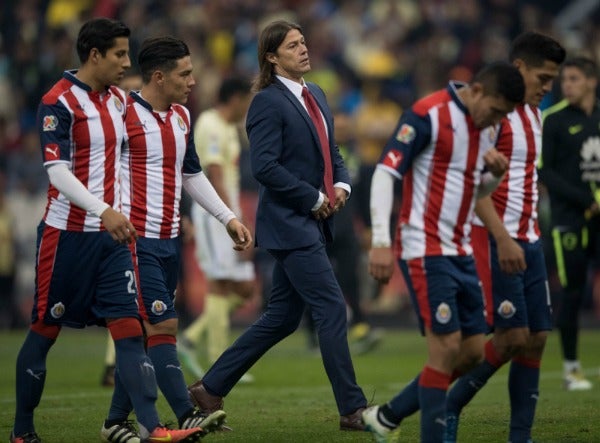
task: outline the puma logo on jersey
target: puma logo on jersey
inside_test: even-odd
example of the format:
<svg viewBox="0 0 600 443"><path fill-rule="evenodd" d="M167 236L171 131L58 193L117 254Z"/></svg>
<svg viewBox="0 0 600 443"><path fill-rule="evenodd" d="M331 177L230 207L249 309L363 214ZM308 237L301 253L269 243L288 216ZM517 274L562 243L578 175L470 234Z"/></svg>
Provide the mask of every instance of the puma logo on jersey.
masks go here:
<svg viewBox="0 0 600 443"><path fill-rule="evenodd" d="M44 149L44 157L45 161L49 161L58 160L59 158L59 148L57 144L47 144Z"/></svg>
<svg viewBox="0 0 600 443"><path fill-rule="evenodd" d="M26 373L30 375L36 379L39 380L41 380L41 378L44 373L43 371L38 373L35 373L32 369L28 368L26 371Z"/></svg>
<svg viewBox="0 0 600 443"><path fill-rule="evenodd" d="M574 135L582 131L584 125L578 124L577 125L569 126L568 131L570 135Z"/></svg>
<svg viewBox="0 0 600 443"><path fill-rule="evenodd" d="M391 167L392 168L397 169L397 168L401 161L403 156L401 152L396 150L391 150L386 155L383 163L387 166Z"/></svg>

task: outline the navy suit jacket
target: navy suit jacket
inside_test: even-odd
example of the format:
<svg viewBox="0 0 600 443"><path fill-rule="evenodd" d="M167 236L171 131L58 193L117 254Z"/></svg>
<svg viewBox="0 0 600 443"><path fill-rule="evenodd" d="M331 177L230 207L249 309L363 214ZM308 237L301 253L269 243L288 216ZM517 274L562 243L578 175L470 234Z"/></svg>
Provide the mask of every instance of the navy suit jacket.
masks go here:
<svg viewBox="0 0 600 443"><path fill-rule="evenodd" d="M323 234L327 242L333 239L333 216L323 221L316 220L310 211L318 200L319 192L323 185L324 164L317 131L305 108L283 83L276 78L273 83L256 94L249 108L246 124L246 128L249 139L252 173L260 184L255 233L256 245L266 249L296 249L319 242ZM314 96L326 120L333 171L334 183L341 182L350 184L350 177L334 141L333 118L323 91L315 84L307 83L309 89Z"/></svg>

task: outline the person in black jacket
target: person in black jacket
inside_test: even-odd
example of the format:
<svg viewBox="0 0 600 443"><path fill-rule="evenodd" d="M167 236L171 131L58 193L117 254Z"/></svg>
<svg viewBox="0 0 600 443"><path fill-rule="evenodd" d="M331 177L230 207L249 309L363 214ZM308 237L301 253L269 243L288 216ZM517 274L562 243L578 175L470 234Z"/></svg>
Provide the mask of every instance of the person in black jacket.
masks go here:
<svg viewBox="0 0 600 443"><path fill-rule="evenodd" d="M593 61L584 57L577 57L565 62L561 71L561 89L565 99L546 111L543 127L542 161L540 165L540 178L547 187L550 198L552 233L559 277L563 289L557 308L557 320L564 363L564 383L567 390L589 390L593 385L584 377L578 357L578 345L579 315L587 279L587 268L594 256L600 252L600 136L600 102L596 95L598 80L597 67Z"/></svg>

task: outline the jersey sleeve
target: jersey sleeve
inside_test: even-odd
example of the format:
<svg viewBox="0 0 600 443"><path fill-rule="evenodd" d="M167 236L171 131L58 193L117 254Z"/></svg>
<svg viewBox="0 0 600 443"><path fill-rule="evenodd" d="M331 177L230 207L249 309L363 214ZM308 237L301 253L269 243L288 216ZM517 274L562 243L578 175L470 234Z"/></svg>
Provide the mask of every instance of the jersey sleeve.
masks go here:
<svg viewBox="0 0 600 443"><path fill-rule="evenodd" d="M402 115L392 135L387 142L379 159L378 166L385 169L397 178L401 179L411 166L414 159L419 153L429 145L431 138L431 124L429 114L419 115L412 110L407 110Z"/></svg>
<svg viewBox="0 0 600 443"><path fill-rule="evenodd" d="M198 174L202 171L195 143L195 139L194 134L193 127L190 126L190 131L188 135L186 150L183 163L182 173L188 175Z"/></svg>
<svg viewBox="0 0 600 443"><path fill-rule="evenodd" d="M44 166L55 163L69 163L71 160L71 135L70 131L72 120L72 116L66 107L59 100L55 103L51 104L42 103L39 105L36 124L39 131L43 162Z"/></svg>

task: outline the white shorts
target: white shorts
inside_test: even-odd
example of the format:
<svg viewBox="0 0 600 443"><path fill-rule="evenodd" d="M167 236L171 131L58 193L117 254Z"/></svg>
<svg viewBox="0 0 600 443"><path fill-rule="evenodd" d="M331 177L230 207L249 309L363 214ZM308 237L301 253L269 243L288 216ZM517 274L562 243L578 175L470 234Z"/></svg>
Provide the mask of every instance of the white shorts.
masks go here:
<svg viewBox="0 0 600 443"><path fill-rule="evenodd" d="M214 280L251 281L255 279L254 264L250 261L241 260L239 253L233 249L233 241L229 236L225 227L214 217L207 212L198 204L193 202L191 212L194 229L196 248L196 256L200 266L207 279Z"/></svg>

